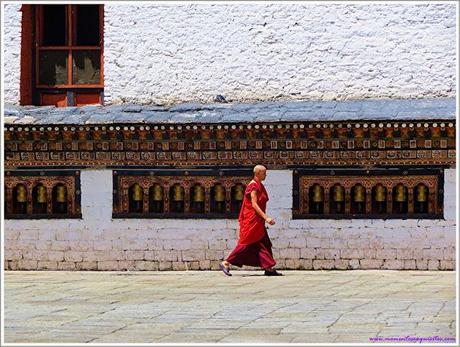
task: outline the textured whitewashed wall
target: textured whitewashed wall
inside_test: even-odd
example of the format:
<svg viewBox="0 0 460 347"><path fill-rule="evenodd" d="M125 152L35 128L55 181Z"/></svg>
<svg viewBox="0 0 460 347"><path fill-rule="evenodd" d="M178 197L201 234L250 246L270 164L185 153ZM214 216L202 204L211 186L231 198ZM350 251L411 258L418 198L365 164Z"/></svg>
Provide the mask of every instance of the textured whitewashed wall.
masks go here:
<svg viewBox="0 0 460 347"><path fill-rule="evenodd" d="M455 96L456 36L456 9L454 4L285 4L281 3L197 4L150 4L122 5L109 3L105 5L105 99L108 104L122 102L171 104L190 100L207 102L212 101L216 94L222 94L230 101L247 101L277 99L302 99L399 98ZM18 92L20 36L19 4L7 4L5 15L5 62L6 102L18 103Z"/></svg>
<svg viewBox="0 0 460 347"><path fill-rule="evenodd" d="M1 4L4 6L2 10L2 23L3 31L2 35L3 53L3 57L2 64L4 100L9 103L18 104L20 96L20 56L21 34L21 13L20 11L21 5L13 3L11 4Z"/></svg>
<svg viewBox="0 0 460 347"><path fill-rule="evenodd" d="M235 247L238 234L238 222L233 220L187 220L111 219L112 205L112 174L110 170L81 170L82 210L83 220L5 220L5 267L10 269L119 270L218 269L218 263ZM301 269L416 269L450 270L455 269L455 169L445 170L445 220L291 220L292 196L292 170L270 170L265 184L270 197L268 204L268 214L276 218L277 224L269 229L274 248L274 253L278 268Z"/></svg>

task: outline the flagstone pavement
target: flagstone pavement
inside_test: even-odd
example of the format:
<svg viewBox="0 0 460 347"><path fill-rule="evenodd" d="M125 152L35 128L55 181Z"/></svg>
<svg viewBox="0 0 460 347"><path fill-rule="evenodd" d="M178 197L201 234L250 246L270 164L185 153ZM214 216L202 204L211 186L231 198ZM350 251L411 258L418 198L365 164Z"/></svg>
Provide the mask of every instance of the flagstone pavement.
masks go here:
<svg viewBox="0 0 460 347"><path fill-rule="evenodd" d="M237 270L229 278L219 271L112 272L6 271L4 278L4 343L257 343L370 342L372 338L382 338L381 342L390 342L384 338L412 338L441 340L452 343L456 333L455 310L455 271L395 271L389 270L317 271L283 271L283 277L265 277L261 271L247 271Z"/></svg>

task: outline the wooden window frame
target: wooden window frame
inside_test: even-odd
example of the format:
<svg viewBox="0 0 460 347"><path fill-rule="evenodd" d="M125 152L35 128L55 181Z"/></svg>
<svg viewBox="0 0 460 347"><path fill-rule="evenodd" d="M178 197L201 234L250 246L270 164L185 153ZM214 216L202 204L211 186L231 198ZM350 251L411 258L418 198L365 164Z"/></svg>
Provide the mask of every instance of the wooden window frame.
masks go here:
<svg viewBox="0 0 460 347"><path fill-rule="evenodd" d="M38 89L67 89L71 88L82 89L94 88L103 89L104 85L103 47L104 47L103 29L104 15L103 5L99 5L99 28L100 38L98 46L78 46L74 45L76 38L75 30L77 21L76 12L76 5L65 5L66 15L66 31L67 41L65 46L42 46L43 34L43 6L47 5L37 5L36 19L35 60L35 64L36 68L35 75L36 82L35 87ZM45 51L57 51L59 50L68 52L67 61L67 78L70 83L66 84L53 85L39 84L39 78L40 66L39 62L40 52ZM99 51L100 63L100 84L73 84L73 51L79 50L92 50Z"/></svg>

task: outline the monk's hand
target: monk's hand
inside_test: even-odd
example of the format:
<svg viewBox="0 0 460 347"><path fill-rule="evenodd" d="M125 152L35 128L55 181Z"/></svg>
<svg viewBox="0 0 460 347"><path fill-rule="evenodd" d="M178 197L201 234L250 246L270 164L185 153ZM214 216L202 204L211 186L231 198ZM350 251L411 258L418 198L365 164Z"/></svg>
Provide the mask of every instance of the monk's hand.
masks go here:
<svg viewBox="0 0 460 347"><path fill-rule="evenodd" d="M269 217L268 218L267 216L266 221L269 225L273 225L275 224L275 220Z"/></svg>

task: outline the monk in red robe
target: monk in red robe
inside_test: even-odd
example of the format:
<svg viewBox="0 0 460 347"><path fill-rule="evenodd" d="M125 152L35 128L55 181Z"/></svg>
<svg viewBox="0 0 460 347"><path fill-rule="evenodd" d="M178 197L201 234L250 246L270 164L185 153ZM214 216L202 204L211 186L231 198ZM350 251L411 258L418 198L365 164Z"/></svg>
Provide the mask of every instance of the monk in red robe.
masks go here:
<svg viewBox="0 0 460 347"><path fill-rule="evenodd" d="M265 214L267 201L269 200L267 192L262 182L266 177L266 167L257 164L254 168L254 176L245 189L243 201L239 216L240 233L237 245L225 261L220 263L220 267L226 275L231 276L229 266L234 265L238 267L245 265L262 267L265 271L265 276L279 276L283 275L272 268L277 263L273 258L272 245L265 226L265 222L273 226L276 221Z"/></svg>

